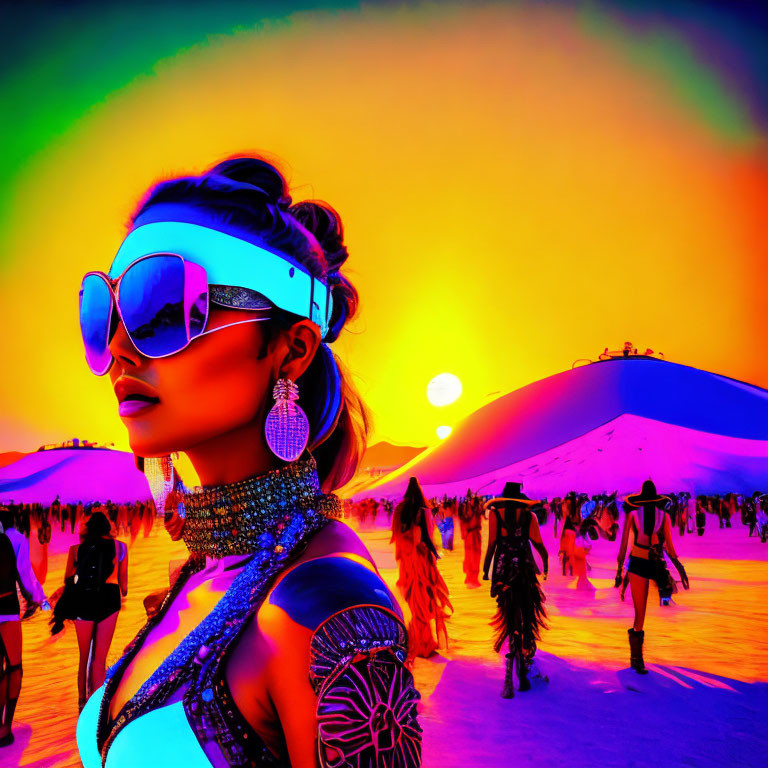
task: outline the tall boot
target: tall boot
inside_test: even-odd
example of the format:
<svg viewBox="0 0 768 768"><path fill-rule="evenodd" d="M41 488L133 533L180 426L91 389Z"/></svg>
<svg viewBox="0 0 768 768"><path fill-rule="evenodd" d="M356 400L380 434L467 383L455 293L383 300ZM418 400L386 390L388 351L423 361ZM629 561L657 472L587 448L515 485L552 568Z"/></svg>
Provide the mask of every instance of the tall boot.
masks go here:
<svg viewBox="0 0 768 768"><path fill-rule="evenodd" d="M513 672L514 656L511 652L506 655L506 665L504 682L501 694L501 697L510 699L514 697Z"/></svg>
<svg viewBox="0 0 768 768"><path fill-rule="evenodd" d="M516 656L517 660L517 668L519 683L519 689L522 693L531 689L531 684L528 678L529 667L527 658L523 654L522 650L519 650Z"/></svg>
<svg viewBox="0 0 768 768"><path fill-rule="evenodd" d="M11 729L18 698L11 699L9 698L6 702L3 717L3 726L9 730L3 737L0 737L0 747L9 746L14 743L15 739Z"/></svg>
<svg viewBox="0 0 768 768"><path fill-rule="evenodd" d="M649 674L644 664L643 654L642 650L644 639L644 631L637 631L633 629L629 629L628 631L631 657L630 662L631 668L635 670L638 674Z"/></svg>
<svg viewBox="0 0 768 768"><path fill-rule="evenodd" d="M524 651L522 636L517 632L509 637L509 650L516 663L520 691L525 691L530 690L531 686L528 680L528 666L526 657Z"/></svg>

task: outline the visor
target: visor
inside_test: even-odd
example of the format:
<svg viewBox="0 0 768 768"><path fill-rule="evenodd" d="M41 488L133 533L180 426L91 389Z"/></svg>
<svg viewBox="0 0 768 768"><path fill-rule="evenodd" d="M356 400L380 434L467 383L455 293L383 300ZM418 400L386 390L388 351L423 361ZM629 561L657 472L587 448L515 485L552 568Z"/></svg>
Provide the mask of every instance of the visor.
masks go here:
<svg viewBox="0 0 768 768"><path fill-rule="evenodd" d="M327 335L333 307L331 291L323 281L312 277L306 268L287 255L267 248L252 234L222 223L206 212L188 206L164 203L154 205L136 220L134 228L125 238L110 268L109 277L116 280L135 260L154 254L179 254L184 260L205 268L208 284L239 287L258 292L280 309L310 320L320 327L323 339Z"/></svg>

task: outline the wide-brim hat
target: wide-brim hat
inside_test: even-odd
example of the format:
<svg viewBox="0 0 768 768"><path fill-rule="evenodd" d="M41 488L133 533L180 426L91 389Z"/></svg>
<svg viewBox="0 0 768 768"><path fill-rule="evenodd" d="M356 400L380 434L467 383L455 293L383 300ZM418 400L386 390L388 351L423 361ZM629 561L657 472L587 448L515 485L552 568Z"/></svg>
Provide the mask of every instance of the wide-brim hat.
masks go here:
<svg viewBox="0 0 768 768"><path fill-rule="evenodd" d="M645 504L651 505L659 505L670 501L669 497L657 493L655 485L652 480L648 480L643 483L640 493L630 494L625 498L625 502L632 506L641 506Z"/></svg>
<svg viewBox="0 0 768 768"><path fill-rule="evenodd" d="M532 506L542 503L538 500L531 500L522 491L522 484L517 482L507 482L501 496L492 498L483 505L486 510L489 506L505 502L515 503L523 506Z"/></svg>

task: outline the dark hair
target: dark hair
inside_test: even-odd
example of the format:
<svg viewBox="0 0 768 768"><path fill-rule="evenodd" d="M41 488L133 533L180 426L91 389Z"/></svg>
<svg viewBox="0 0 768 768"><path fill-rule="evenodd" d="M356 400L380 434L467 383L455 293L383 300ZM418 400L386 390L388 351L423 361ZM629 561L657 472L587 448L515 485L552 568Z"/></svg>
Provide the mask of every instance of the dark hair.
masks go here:
<svg viewBox="0 0 768 768"><path fill-rule="evenodd" d="M5 529L15 526L15 516L12 511L9 507L0 507L0 524Z"/></svg>
<svg viewBox="0 0 768 768"><path fill-rule="evenodd" d="M107 517L102 512L93 512L84 525L84 539L88 540L101 538L111 533L111 525Z"/></svg>
<svg viewBox="0 0 768 768"><path fill-rule="evenodd" d="M202 209L229 224L256 235L269 247L287 254L304 266L314 276L331 285L333 306L329 332L305 372L298 380L300 403L307 415L310 427L309 448L317 463L319 480L325 493L341 487L355 474L365 449L370 421L367 409L352 385L347 372L327 345L338 337L344 325L357 312L358 296L354 287L340 271L348 256L340 216L329 204L311 199L293 205L284 175L272 164L259 156L229 158L198 176L177 178L159 183L144 198L132 218L132 222L153 205L160 203L181 203ZM260 355L266 355L268 347L280 331L289 328L298 320L297 316L274 307L269 322L263 324L265 340Z"/></svg>
<svg viewBox="0 0 768 768"><path fill-rule="evenodd" d="M422 490L416 477L411 477L404 495L400 516L401 530L404 532L410 529L418 520L418 514L421 509L428 506Z"/></svg>
<svg viewBox="0 0 768 768"><path fill-rule="evenodd" d="M0 533L0 583L14 582L14 591L17 574L17 567L15 551L10 540L5 533Z"/></svg>

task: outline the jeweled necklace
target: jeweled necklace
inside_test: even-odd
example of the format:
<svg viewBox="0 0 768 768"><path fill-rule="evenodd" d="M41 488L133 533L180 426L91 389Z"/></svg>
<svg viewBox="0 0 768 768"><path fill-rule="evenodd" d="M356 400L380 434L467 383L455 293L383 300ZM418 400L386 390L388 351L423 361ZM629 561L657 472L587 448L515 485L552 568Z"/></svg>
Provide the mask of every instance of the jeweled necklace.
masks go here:
<svg viewBox="0 0 768 768"><path fill-rule="evenodd" d="M298 509L313 509L326 518L339 516L340 507L337 497L321 494L314 459L292 463L264 475L217 487L204 487L181 493L179 502L185 521L182 537L190 552L201 554L217 559L228 555L264 552L277 546L276 538L288 523L288 518Z"/></svg>
<svg viewBox="0 0 768 768"><path fill-rule="evenodd" d="M194 682L205 662L230 643L263 601L272 581L311 534L325 526L330 518L340 516L340 504L336 496L321 493L314 459L310 458L234 484L185 492L180 497L186 515L183 537L192 554L183 571L154 617L148 621L128 647L122 659L109 669L97 729L97 744L104 760L109 747L119 731L135 718L163 704L173 692L186 682ZM110 729L108 721L109 703L124 671L140 648L151 629L160 621L188 578L204 566L204 554L214 557L246 553L254 555L211 611L179 644L125 705Z"/></svg>

